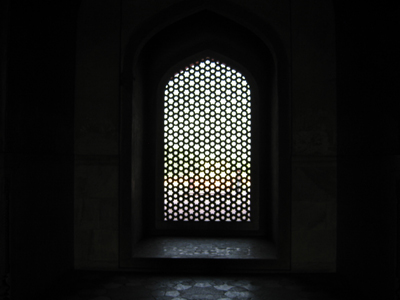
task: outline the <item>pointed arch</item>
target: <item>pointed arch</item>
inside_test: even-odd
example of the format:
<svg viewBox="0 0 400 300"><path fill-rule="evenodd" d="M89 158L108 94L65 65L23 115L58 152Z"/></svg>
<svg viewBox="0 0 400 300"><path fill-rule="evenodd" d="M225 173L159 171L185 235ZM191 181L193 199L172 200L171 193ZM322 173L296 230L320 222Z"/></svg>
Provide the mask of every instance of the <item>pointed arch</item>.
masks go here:
<svg viewBox="0 0 400 300"><path fill-rule="evenodd" d="M121 221L125 229L121 231L121 240L133 238L133 243L145 236L162 233L156 225L156 214L151 213L157 209L154 200L157 196L157 166L162 165L162 157L158 149L162 148L163 132L159 125L163 117L163 99L158 96L164 92L165 83L163 79L170 69L183 64L202 53L219 53L232 67L241 66L250 74L252 90L256 91L255 111L256 131L256 142L252 150L252 155L258 156L256 175L263 189L256 187L255 198L259 201L257 209L259 223L250 231L227 231L223 227L214 234L239 235L257 235L274 242L279 254L281 267L289 265L289 224L290 162L289 82L289 70L284 49L275 33L269 25L237 7L232 6L224 11L221 6L206 1L205 4L195 6L185 5L172 7L148 22L147 29L133 34L125 51L122 79L122 110L121 209ZM173 10L175 18L167 18ZM124 251L129 255L130 251Z"/></svg>
<svg viewBox="0 0 400 300"><path fill-rule="evenodd" d="M203 57L173 75L164 88L164 161L163 165L164 195L160 198L163 209L164 221L182 222L251 222L251 89L244 75L222 62L211 57Z"/></svg>

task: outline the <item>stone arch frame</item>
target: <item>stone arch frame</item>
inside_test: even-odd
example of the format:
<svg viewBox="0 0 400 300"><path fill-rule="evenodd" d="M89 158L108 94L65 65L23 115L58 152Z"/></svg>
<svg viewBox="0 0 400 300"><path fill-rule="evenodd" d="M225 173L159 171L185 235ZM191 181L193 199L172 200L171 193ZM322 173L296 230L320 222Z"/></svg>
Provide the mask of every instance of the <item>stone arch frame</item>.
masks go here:
<svg viewBox="0 0 400 300"><path fill-rule="evenodd" d="M274 242L277 251L276 259L265 268L288 268L290 264L290 145L291 141L290 124L290 73L287 53L278 36L268 24L238 6L222 2L214 3L206 1L199 4L179 3L170 7L143 25L142 29L133 33L126 48L122 66L121 89L121 153L120 176L120 267L133 267L131 254L135 244L145 236L155 233L147 230L148 224L144 219L152 217L144 214L149 210L144 203L145 193L153 187L142 179L151 177L146 172L144 165L149 161L143 163L143 158L151 154L147 153L148 149L155 149L155 140L146 138L153 132L145 124L150 116L148 107L155 103L154 95L149 95L149 83L162 77L166 69L199 52L211 49L225 54L227 47L217 42L210 27L198 26L196 34L183 41L181 34L178 40L166 40L161 33L174 32L173 28L187 29L183 24L193 22L193 18L199 21L206 15L222 28L227 29L227 23L243 30L245 39L258 41L259 59L268 56L268 63L272 66L268 81L271 85L269 91L264 91L264 96L268 93L272 100L268 108L272 123L264 128L270 131L266 134L271 142L265 145L260 137L260 147L268 148L268 160L263 164L270 164L272 174L268 176L271 200L267 203L270 213L269 220L265 221L265 230L258 231L259 235ZM236 51L239 56L232 59L246 65L253 64L252 68L256 68L255 63L243 62L246 56ZM165 52L158 48L163 37L169 44ZM238 39L232 36L233 30L229 30L230 38L223 37L224 42L231 42ZM156 49L160 55L156 56L148 49ZM179 50L181 53L174 57L174 50ZM156 67L164 64L162 70ZM186 47L182 54L182 44ZM161 53L170 53L164 57Z"/></svg>
<svg viewBox="0 0 400 300"><path fill-rule="evenodd" d="M267 222L260 222L259 217L259 184L258 180L260 171L257 167L259 152L259 134L252 132L252 195L252 222L247 223L229 222L186 222L183 228L181 222L163 222L162 217L163 211L161 202L156 203L155 207L150 207L151 211L156 211L155 227L153 233L163 235L172 233L175 235L183 234L198 235L226 235L228 229L228 235L255 235L260 236L266 234ZM160 123L163 117L163 96L165 84L170 80L171 75L180 70L182 70L189 65L206 57L209 57L227 65L238 71L244 75L251 88L252 107L252 111L259 112L259 97L257 81L249 70L238 62L211 49L207 48L181 60L168 69L161 79L157 89L157 98L154 102L157 109L156 123ZM156 165L156 186L154 186L156 201L161 199L163 192L161 187L162 177L162 157L161 153L163 137L163 127L157 124L155 131L157 136ZM260 122L258 113L252 113L252 126L257 128Z"/></svg>

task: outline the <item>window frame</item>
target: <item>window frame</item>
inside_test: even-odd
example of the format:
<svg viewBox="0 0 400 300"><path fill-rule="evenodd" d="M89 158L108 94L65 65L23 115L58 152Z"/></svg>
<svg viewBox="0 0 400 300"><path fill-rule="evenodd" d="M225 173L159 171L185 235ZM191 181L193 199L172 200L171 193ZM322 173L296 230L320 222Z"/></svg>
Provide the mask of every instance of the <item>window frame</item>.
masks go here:
<svg viewBox="0 0 400 300"><path fill-rule="evenodd" d="M255 112L259 111L259 99L258 84L254 77L245 66L227 56L210 49L206 49L195 54L190 55L169 67L158 83L156 101L157 120L154 122L157 124L156 159L155 192L155 207L150 209L155 209L155 216L154 223L147 224L151 230L153 235L163 235L226 236L227 234L233 236L261 236L265 234L266 228L266 224L260 221L259 171L259 139L258 128L260 120L259 115ZM165 86L171 78L171 74L175 74L178 70L182 70L192 63L200 60L206 57L211 57L233 68L244 75L251 88L252 118L252 190L251 200L252 222L195 222L191 221L185 222L167 222L163 221L164 208L163 197L163 176L164 128L163 124L164 112L164 94Z"/></svg>
<svg viewBox="0 0 400 300"><path fill-rule="evenodd" d="M269 230L259 237L271 242L276 249L276 259L259 261L251 270L284 270L290 268L290 245L291 235L290 231L291 193L291 107L290 100L291 90L290 51L272 26L252 13L244 11L241 6L231 3L227 6L222 2L211 2L205 5L189 4L185 7L180 4L173 5L150 19L127 39L123 52L121 80L121 137L120 160L120 212L119 249L120 267L134 269L147 264L132 256L133 249L152 234L147 227L148 218L145 214L147 201L146 196L147 187L145 182L143 158L148 147L154 147L145 139L146 133L145 122L146 116L145 112L148 99L146 82L158 75L149 75L149 67L159 75L159 62L165 60L164 51L153 40L166 40L159 37L174 31L176 39L171 42L175 45L174 51L182 57L182 48L186 54L195 48L197 52L207 48L202 32L206 35L210 33L218 34L218 32L193 27L193 16L197 14L201 20L217 20L221 26L222 35L228 43L223 45L215 43L213 50L230 49L229 41L237 38L243 38L259 44L245 47L258 51L271 67L270 81L271 87L266 93L273 99L268 111L271 118L271 127L262 129L271 139L270 156L265 158L271 165L271 202L267 204L271 213L268 220L262 215L263 221L268 223ZM195 31L198 38L194 46L191 40L186 40L187 35L179 29L186 31ZM235 53L242 57L249 52L239 46ZM171 55L170 60L171 65L182 60ZM266 147L261 140L260 151ZM238 57L231 57L239 61Z"/></svg>

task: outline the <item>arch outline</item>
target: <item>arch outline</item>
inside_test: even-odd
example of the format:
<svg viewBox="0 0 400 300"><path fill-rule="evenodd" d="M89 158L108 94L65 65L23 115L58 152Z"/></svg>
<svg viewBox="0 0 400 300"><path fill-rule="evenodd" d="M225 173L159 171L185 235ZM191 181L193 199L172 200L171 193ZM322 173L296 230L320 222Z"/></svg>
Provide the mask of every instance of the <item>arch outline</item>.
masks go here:
<svg viewBox="0 0 400 300"><path fill-rule="evenodd" d="M237 6L230 6L229 11L222 11L222 6L213 4L209 0L197 5L178 3L147 22L146 29L139 30L133 33L126 48L121 81L122 99L121 149L125 157L130 156L141 155L151 148L155 148L154 141L144 141L146 136L150 136L154 131L147 129L143 122L150 116L148 106L158 102L155 95L150 95L148 82L160 82L167 69L172 67L189 57L208 50L226 52L226 47L217 41L218 34L207 32L207 28L198 28L205 36L188 37L186 41L179 44L185 46L184 55L179 54L177 58L173 55L173 44L166 53L172 53L168 58L153 59L150 49L155 49L154 45L161 45L163 33L174 32L171 28L186 28L181 24L188 24L191 18L200 19L205 16L219 16L225 21L237 24L236 28L241 28L252 35L253 42L257 44L256 40L262 41L263 46L258 45L264 54L267 48L269 54L268 58L258 54L258 58L266 60L265 64L272 67L269 75L270 89L262 85L264 95L269 94L273 102L268 109L272 124L267 135L271 141L269 156L270 166L275 172L271 176L271 189L276 201L270 204L271 209L275 209L275 215L270 217L271 227L275 226L269 234L269 238L273 239L278 246L281 262L277 264L287 268L290 264L289 234L290 220L277 224L285 217L289 216L290 198L290 101L289 66L286 53L277 35L270 26L248 12L241 9ZM122 157L121 173L121 187L122 195L121 199L132 199L137 192L136 197L142 198L145 190L149 190L150 186L143 185L141 180L142 172L136 173L138 168L143 168L140 161L130 170L126 170L133 162ZM121 222L125 228L121 230L121 240L130 236L134 242L140 240L145 233L143 221L139 223L128 219L127 214L136 215L137 219L146 209L141 202L137 203L133 200L134 209L123 200L121 212L125 216ZM143 97L139 103L135 103L135 92ZM167 65L157 69L161 61L168 61ZM130 231L125 229L128 223L131 227L133 222L135 227ZM164 22L171 12L175 12L174 17ZM139 120L139 124L132 126L132 121L136 122L135 115ZM138 111L147 112L140 118ZM268 39L263 32L271 33ZM256 63L253 62L252 69L256 69ZM222 39L232 44L232 40ZM238 14L233 17L233 10ZM152 178L148 174L143 177ZM250 39L246 35L243 39ZM126 136L134 138L128 140ZM259 78L264 75L257 74ZM136 139L135 132L139 135ZM232 61L237 60L236 56ZM248 28L253 28L253 32ZM138 147L139 142L142 146Z"/></svg>

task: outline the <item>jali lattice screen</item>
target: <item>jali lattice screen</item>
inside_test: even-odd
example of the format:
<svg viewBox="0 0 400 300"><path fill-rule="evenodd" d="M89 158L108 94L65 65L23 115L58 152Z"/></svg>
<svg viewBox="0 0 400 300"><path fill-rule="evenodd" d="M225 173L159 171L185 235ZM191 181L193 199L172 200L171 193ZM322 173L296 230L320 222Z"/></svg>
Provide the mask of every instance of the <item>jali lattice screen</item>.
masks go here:
<svg viewBox="0 0 400 300"><path fill-rule="evenodd" d="M250 86L243 75L225 64L210 58L205 58L191 65L173 76L165 87L164 110L164 221L182 221L247 222L251 221L250 197L251 181L251 99Z"/></svg>

